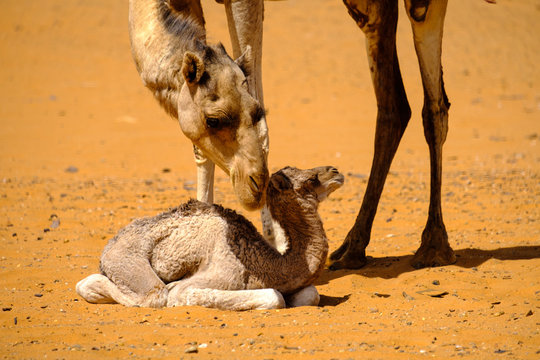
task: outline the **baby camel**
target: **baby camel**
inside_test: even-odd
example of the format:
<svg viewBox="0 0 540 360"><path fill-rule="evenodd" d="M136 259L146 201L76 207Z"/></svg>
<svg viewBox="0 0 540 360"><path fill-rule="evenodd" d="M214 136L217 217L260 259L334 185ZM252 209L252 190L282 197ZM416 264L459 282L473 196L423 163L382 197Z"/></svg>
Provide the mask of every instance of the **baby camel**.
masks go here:
<svg viewBox="0 0 540 360"><path fill-rule="evenodd" d="M319 203L344 183L344 177L332 166L303 170L287 167L273 174L268 187L266 203L274 225L284 237L288 247L282 254L269 244L250 222L235 211L193 200L167 212L151 217L136 220L121 230L105 247L100 262L101 274L93 274L82 280L76 286L77 293L90 303L118 303L128 306L167 307L185 305L197 305L222 309L239 310L281 308L285 306L318 305L319 297L313 283L323 268L328 251L328 244L322 221L317 213Z"/></svg>

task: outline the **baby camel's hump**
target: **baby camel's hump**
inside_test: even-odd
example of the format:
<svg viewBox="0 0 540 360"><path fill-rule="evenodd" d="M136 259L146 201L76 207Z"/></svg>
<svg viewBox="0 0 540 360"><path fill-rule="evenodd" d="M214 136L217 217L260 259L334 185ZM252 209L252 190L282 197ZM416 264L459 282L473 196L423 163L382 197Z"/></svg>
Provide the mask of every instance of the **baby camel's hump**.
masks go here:
<svg viewBox="0 0 540 360"><path fill-rule="evenodd" d="M107 253L120 251L124 253L124 261L130 261L128 257L133 256L148 263L159 278L166 283L188 277L194 273L203 265L209 251L214 245L217 238L224 236L226 225L222 218L216 215L209 205L193 200L189 202L171 210L153 217L136 220L125 228L117 235L115 243L110 245L110 250L105 249L102 258L102 262L108 258Z"/></svg>

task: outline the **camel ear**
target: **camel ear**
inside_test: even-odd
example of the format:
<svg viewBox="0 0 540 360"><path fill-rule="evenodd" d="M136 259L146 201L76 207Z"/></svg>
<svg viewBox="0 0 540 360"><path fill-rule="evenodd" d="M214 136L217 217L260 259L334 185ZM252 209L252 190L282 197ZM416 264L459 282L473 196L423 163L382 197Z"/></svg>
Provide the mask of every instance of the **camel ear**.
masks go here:
<svg viewBox="0 0 540 360"><path fill-rule="evenodd" d="M198 83L202 76L204 72L204 64L201 58L197 55L191 52L187 51L184 55L183 61L181 69L182 74L186 82L190 85Z"/></svg>
<svg viewBox="0 0 540 360"><path fill-rule="evenodd" d="M286 175L281 172L278 172L271 176L269 185L280 191L286 190L292 188L292 184L290 180Z"/></svg>
<svg viewBox="0 0 540 360"><path fill-rule="evenodd" d="M235 60L235 63L239 66L246 77L250 75L251 71L251 65L252 59L251 50L251 46L248 45L244 51L242 55Z"/></svg>

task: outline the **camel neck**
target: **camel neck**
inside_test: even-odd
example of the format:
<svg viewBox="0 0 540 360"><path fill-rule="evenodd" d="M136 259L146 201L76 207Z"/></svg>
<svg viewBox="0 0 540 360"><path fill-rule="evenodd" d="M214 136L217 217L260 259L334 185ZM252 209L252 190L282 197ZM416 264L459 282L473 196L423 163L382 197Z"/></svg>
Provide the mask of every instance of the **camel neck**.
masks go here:
<svg viewBox="0 0 540 360"><path fill-rule="evenodd" d="M298 207L284 206L279 206L279 209L269 209L272 216L272 221L282 229L287 246L287 248L283 254L278 256L276 251L276 263L275 273L280 275L275 277L279 284L275 284L275 288L285 293L311 284L319 274L323 268L328 251L328 241L323 226L323 224L317 212L317 204L310 204L307 206Z"/></svg>
<svg viewBox="0 0 540 360"><path fill-rule="evenodd" d="M132 54L138 71L145 86L149 88L168 113L175 117L177 116L177 97L180 89L184 83L184 79L179 74L185 52L190 51L196 53L200 53L206 44L206 37L203 25L204 21L201 13L191 7L191 2L173 1L174 8L163 0L131 0L129 12L130 35Z"/></svg>

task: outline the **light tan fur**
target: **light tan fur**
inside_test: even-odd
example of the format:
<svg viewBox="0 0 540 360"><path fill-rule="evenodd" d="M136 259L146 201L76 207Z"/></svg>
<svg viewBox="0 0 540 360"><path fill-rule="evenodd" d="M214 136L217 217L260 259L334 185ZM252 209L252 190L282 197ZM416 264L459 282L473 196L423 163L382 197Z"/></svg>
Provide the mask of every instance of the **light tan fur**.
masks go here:
<svg viewBox="0 0 540 360"><path fill-rule="evenodd" d="M322 167L306 170L287 167L272 175L268 189L266 201L271 218L283 228L286 238L287 248L282 254L269 244L249 221L235 212L216 205L211 205L193 200L168 212L149 218L139 219L122 229L105 247L100 262L101 274L92 274L78 283L76 289L79 295L91 303L120 303L127 306L163 307L168 306L195 305L233 310L277 308L286 306L317 305L320 299L313 283L323 268L328 251L328 243L322 222L317 212L319 203L344 183L344 177L334 167Z"/></svg>
<svg viewBox="0 0 540 360"><path fill-rule="evenodd" d="M207 45L202 8L199 0L129 0L129 26L133 58L144 85L148 88L166 111L179 120L182 131L194 143L198 175L198 199L212 203L214 163L229 175L237 197L243 206L248 209L261 208L264 198L264 192L268 182L267 156L268 150L268 138L260 78L260 57L262 42L262 0L249 1L225 2L236 60L232 60L221 45ZM239 25L245 17L249 17L248 27Z"/></svg>

